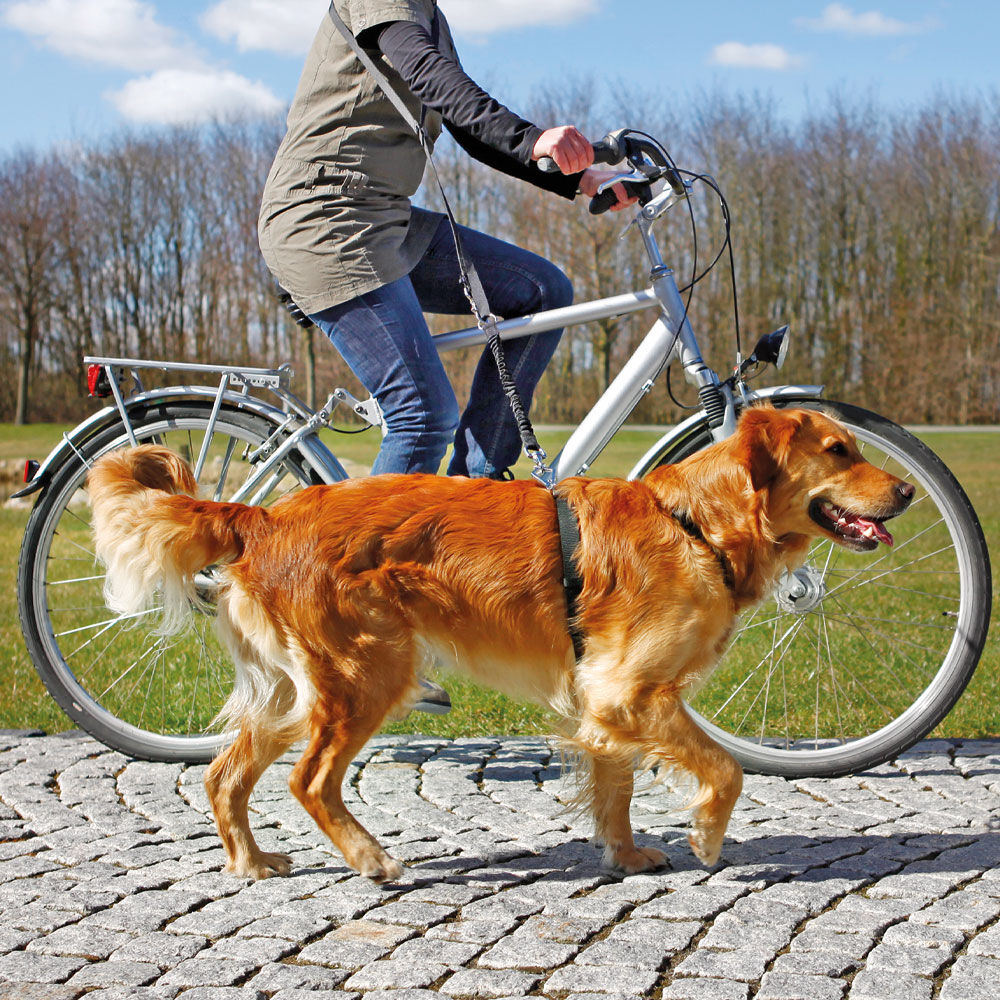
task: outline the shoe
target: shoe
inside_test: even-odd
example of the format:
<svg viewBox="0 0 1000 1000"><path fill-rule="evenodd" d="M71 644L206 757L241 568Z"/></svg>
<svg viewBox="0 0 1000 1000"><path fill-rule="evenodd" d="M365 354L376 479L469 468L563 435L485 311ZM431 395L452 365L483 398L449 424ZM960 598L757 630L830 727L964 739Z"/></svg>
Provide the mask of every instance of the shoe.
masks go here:
<svg viewBox="0 0 1000 1000"><path fill-rule="evenodd" d="M419 681L421 692L421 698L413 706L413 710L421 711L434 714L446 714L451 710L452 704L447 691L442 687L421 677Z"/></svg>

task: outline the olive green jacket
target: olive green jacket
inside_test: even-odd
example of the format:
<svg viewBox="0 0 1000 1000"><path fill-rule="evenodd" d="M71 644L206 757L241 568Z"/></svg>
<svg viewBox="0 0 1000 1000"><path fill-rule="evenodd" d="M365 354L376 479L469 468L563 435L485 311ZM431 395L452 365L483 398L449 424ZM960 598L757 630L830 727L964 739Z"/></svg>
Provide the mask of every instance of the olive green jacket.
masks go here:
<svg viewBox="0 0 1000 1000"><path fill-rule="evenodd" d="M260 248L273 275L306 313L316 313L386 284L408 274L424 254L441 216L412 209L409 201L421 182L427 159L418 139L326 15L310 49L287 120L287 130L267 178L258 224ZM356 37L366 28L390 21L411 20L431 29L436 0L335 0L336 8ZM421 104L379 52L372 52L415 118L421 117ZM454 46L445 17L438 12L441 51L454 54ZM423 125L432 142L441 133L441 115L428 110Z"/></svg>

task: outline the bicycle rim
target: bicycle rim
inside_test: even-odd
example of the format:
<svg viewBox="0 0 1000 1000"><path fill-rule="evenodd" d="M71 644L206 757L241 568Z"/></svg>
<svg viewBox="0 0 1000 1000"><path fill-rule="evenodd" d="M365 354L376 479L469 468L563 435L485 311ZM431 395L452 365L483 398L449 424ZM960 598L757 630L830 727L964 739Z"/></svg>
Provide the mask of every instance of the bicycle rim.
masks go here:
<svg viewBox="0 0 1000 1000"><path fill-rule="evenodd" d="M812 545L805 566L777 587L776 593L744 618L719 666L690 705L700 725L753 772L791 776L834 776L863 770L888 761L929 733L951 709L972 675L984 645L989 621L991 584L988 553L979 523L965 494L940 460L923 443L889 420L843 403L798 401L789 405L821 408L847 425L855 434L867 460L914 484L918 491L907 513L892 522L895 546L872 554L853 553L825 539ZM678 454L662 454L650 466L676 460L711 443L707 428L700 437L683 443Z"/></svg>
<svg viewBox="0 0 1000 1000"><path fill-rule="evenodd" d="M230 692L234 666L215 634L213 615L199 612L183 634L166 637L155 634L159 620L155 609L130 620L107 610L103 595L104 571L94 555L88 500L84 488L87 466L79 459L59 470L35 506L26 530L19 572L19 601L26 642L39 673L52 695L72 719L95 738L130 755L153 760L206 761L223 745L223 736L212 730L212 722ZM218 417L200 483L202 496L226 501L254 470L247 457L275 428L255 415L223 410ZM138 443L161 443L194 463L199 456L211 409L209 405L186 404L157 407L134 427ZM280 466L280 477L266 479L269 490L265 505L310 482L310 476L293 455ZM80 449L87 463L129 443L120 425ZM210 599L211 575L204 581Z"/></svg>

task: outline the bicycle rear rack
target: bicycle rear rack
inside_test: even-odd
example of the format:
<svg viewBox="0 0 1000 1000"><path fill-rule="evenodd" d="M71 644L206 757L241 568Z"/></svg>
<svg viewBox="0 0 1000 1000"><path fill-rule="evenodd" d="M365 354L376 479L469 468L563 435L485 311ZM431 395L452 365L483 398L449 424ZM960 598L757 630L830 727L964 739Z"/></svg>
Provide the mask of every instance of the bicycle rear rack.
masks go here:
<svg viewBox="0 0 1000 1000"><path fill-rule="evenodd" d="M217 374L221 376L216 390L211 414L194 471L196 480L201 476L227 386L238 387L242 395L247 395L251 388L266 388L271 390L286 404L305 416L309 410L287 390L294 371L286 364L273 369L192 363L155 361L132 358L87 356L83 359L88 368L88 383L91 387L91 395L108 395L100 392L98 380L89 378L90 372L102 372L120 415L131 445L138 445L121 389L120 378L126 371L130 374L138 392L145 390L139 372L144 369L193 374Z"/></svg>

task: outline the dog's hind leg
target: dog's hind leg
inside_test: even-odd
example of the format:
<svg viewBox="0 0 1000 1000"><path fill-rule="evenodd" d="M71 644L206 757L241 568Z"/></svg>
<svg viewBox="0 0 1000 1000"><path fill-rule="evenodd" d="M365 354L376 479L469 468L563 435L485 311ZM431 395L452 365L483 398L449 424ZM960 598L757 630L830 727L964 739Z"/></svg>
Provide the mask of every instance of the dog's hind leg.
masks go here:
<svg viewBox="0 0 1000 1000"><path fill-rule="evenodd" d="M291 866L291 859L284 854L261 851L254 838L249 824L248 801L253 788L265 770L290 744L290 739L258 732L244 726L231 746L217 757L206 771L205 784L220 836L228 858L225 870L239 876L260 879L276 874L286 874Z"/></svg>
<svg viewBox="0 0 1000 1000"><path fill-rule="evenodd" d="M604 845L604 864L631 874L664 866L666 854L653 848L638 848L634 842L629 812L633 789L633 771L631 759L624 762L609 756L594 754L591 758L591 804L595 825L596 839Z"/></svg>

